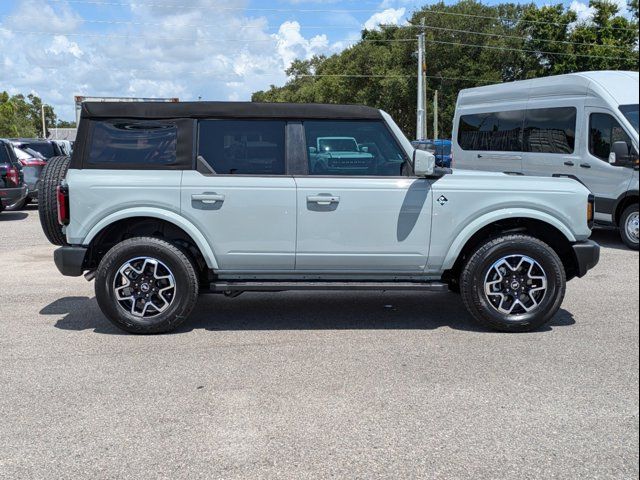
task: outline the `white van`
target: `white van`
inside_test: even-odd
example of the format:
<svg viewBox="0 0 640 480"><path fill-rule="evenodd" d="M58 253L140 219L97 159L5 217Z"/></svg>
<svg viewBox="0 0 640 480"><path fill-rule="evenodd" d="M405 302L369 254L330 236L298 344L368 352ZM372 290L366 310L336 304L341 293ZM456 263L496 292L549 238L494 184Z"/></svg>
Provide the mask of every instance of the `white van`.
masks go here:
<svg viewBox="0 0 640 480"><path fill-rule="evenodd" d="M497 171L520 175L570 177L586 185L596 197L596 220L600 225L619 226L622 238L630 248L638 249L638 178L639 79L638 72L600 71L576 73L461 90L458 98L453 128L453 156L456 168Z"/></svg>

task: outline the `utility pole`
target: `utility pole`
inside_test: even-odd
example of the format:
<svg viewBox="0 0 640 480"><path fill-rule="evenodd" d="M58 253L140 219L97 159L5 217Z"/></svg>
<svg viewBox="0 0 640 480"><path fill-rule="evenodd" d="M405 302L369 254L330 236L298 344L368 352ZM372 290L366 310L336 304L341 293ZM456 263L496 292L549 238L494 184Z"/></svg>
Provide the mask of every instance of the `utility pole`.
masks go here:
<svg viewBox="0 0 640 480"><path fill-rule="evenodd" d="M418 55L417 62L418 66L417 73L417 80L418 84L417 89L417 110L416 139L419 140L425 139L425 123L426 113L424 107L424 78L423 74L424 64L424 31L418 35Z"/></svg>
<svg viewBox="0 0 640 480"><path fill-rule="evenodd" d="M46 139L46 129L45 110L45 106L43 103L41 106L41 110L42 130L43 133L41 138Z"/></svg>
<svg viewBox="0 0 640 480"><path fill-rule="evenodd" d="M427 91L426 62L426 58L425 25L425 18L424 15L421 19L422 49L421 63L422 65L422 83L423 89L422 96L424 117L423 118L423 125L424 139L428 139L428 100Z"/></svg>
<svg viewBox="0 0 640 480"><path fill-rule="evenodd" d="M438 139L439 135L438 120L438 90L435 90L434 94L433 107L433 131L434 139Z"/></svg>

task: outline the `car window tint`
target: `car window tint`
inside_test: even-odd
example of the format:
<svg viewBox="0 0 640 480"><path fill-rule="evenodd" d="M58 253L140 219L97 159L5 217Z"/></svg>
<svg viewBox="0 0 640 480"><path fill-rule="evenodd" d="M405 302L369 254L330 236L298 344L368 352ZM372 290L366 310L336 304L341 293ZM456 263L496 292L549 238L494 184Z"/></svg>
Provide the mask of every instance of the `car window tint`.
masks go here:
<svg viewBox="0 0 640 480"><path fill-rule="evenodd" d="M54 146L49 142L36 142L32 143L25 143L21 144L22 147L29 148L39 153L46 159L56 156L56 151L55 153Z"/></svg>
<svg viewBox="0 0 640 480"><path fill-rule="evenodd" d="M601 113L594 113L590 115L589 138L589 150L591 154L603 160L608 161L609 155L612 150L613 143L620 141L626 142L631 151L633 143L618 121L612 115Z"/></svg>
<svg viewBox="0 0 640 480"><path fill-rule="evenodd" d="M1 143L0 144L0 163L11 163L11 159L7 150L6 146Z"/></svg>
<svg viewBox="0 0 640 480"><path fill-rule="evenodd" d="M511 151L518 152L522 151L522 134L524 119L524 110L515 110L513 111L483 113L461 116L458 131L458 142L463 150L494 151Z"/></svg>
<svg viewBox="0 0 640 480"><path fill-rule="evenodd" d="M574 107L559 107L555 108L533 109L527 111L525 116L524 137L524 150L528 152L568 154L574 152L575 146L575 134L577 109Z"/></svg>
<svg viewBox="0 0 640 480"><path fill-rule="evenodd" d="M176 162L177 135L177 128L175 124L164 122L107 121L94 123L93 130L91 135L88 162L91 164L168 165Z"/></svg>
<svg viewBox="0 0 640 480"><path fill-rule="evenodd" d="M310 175L342 175L365 176L401 176L406 162L406 156L384 124L378 121L321 120L304 122Z"/></svg>
<svg viewBox="0 0 640 480"><path fill-rule="evenodd" d="M198 147L198 152L217 174L272 175L283 175L285 171L285 122L278 120L204 120L199 122Z"/></svg>

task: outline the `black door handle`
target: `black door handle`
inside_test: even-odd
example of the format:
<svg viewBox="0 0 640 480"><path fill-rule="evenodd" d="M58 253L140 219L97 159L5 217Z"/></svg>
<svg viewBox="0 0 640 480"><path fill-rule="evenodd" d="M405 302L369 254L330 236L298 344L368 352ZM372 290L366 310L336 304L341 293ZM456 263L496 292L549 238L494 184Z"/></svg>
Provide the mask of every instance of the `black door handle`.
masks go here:
<svg viewBox="0 0 640 480"><path fill-rule="evenodd" d="M583 168L587 168L587 169L591 168L591 165L587 163L583 163L579 165Z"/></svg>
<svg viewBox="0 0 640 480"><path fill-rule="evenodd" d="M566 161L565 160L564 165L569 166L573 166L575 165L574 162L570 161Z"/></svg>

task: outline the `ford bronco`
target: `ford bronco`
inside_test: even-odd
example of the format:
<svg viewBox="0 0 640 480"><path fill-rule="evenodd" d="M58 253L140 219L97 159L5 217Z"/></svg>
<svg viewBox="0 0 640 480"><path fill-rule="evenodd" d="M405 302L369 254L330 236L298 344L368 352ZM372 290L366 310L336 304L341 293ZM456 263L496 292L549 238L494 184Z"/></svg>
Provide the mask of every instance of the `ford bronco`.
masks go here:
<svg viewBox="0 0 640 480"><path fill-rule="evenodd" d="M299 290L409 290L421 292L457 291L472 316L484 326L503 331L526 331L538 328L554 316L563 301L567 280L585 275L599 260L599 246L590 240L595 201L586 188L571 179L522 177L496 173L454 171L437 167L433 154L415 149L387 113L364 106L201 102L193 103L84 103L73 157L56 157L47 162L39 195L40 218L46 236L59 247L53 257L61 274L95 279L96 299L105 316L120 328L133 333L169 332L187 319L201 292L235 296L243 292Z"/></svg>

